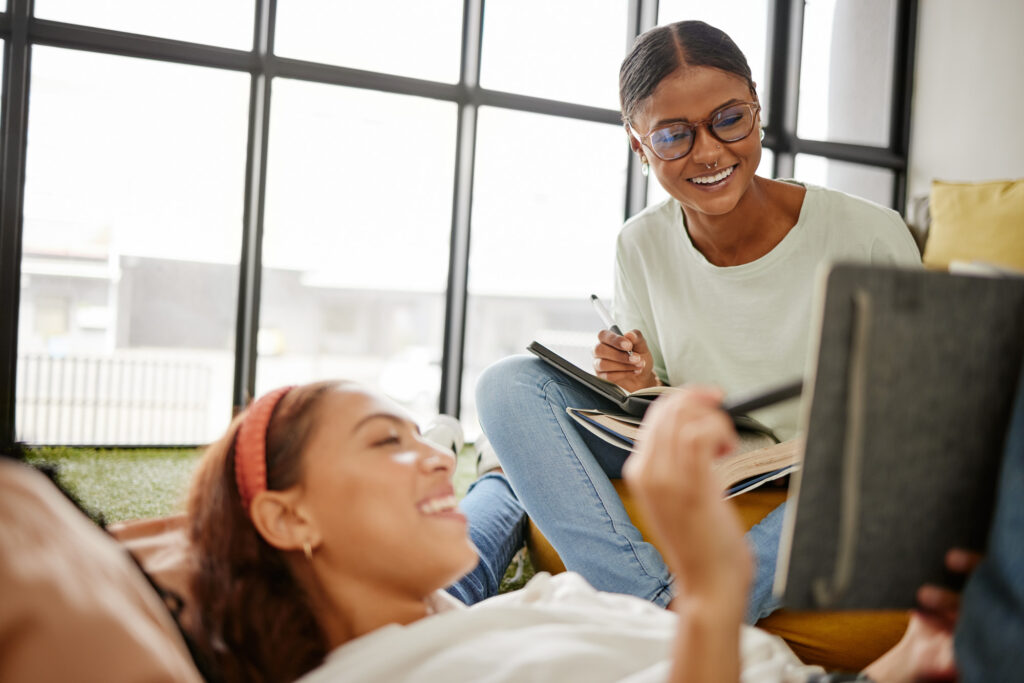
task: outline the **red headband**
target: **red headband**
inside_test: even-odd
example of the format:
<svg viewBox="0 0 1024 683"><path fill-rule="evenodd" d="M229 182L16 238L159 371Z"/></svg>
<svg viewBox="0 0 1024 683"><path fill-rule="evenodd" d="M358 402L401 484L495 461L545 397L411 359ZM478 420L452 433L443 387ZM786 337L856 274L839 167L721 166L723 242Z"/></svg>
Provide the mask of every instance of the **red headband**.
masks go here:
<svg viewBox="0 0 1024 683"><path fill-rule="evenodd" d="M235 443L235 468L236 482L243 506L247 512L254 497L267 488L266 469L266 438L269 422L277 403L295 386L286 386L267 393L251 405L237 433Z"/></svg>

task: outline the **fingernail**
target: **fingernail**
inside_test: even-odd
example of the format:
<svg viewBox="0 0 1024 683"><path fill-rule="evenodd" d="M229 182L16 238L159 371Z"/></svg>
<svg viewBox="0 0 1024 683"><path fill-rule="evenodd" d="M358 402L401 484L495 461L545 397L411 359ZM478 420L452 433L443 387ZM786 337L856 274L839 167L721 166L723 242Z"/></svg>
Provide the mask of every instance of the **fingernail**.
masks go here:
<svg viewBox="0 0 1024 683"><path fill-rule="evenodd" d="M629 361L632 363L637 364L642 364L644 359L640 356L635 354L629 357Z"/></svg>

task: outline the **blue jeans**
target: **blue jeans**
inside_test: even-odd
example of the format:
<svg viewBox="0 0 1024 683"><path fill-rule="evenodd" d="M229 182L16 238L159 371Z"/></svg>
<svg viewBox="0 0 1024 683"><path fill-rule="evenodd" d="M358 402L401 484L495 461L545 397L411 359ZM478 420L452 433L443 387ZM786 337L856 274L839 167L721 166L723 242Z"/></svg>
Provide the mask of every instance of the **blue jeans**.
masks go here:
<svg viewBox="0 0 1024 683"><path fill-rule="evenodd" d="M1022 370L1005 446L994 517L990 532L986 557L968 581L963 597L961 611L954 639L955 654L961 682L1021 680L1024 675L1024 368Z"/></svg>
<svg viewBox="0 0 1024 683"><path fill-rule="evenodd" d="M489 473L472 484L458 507L468 518L470 539L478 550L480 560L476 568L446 590L466 604L470 605L497 594L502 578L514 555L524 544L527 519L525 512L510 487L505 477L498 473Z"/></svg>
<svg viewBox="0 0 1024 683"><path fill-rule="evenodd" d="M636 595L665 607L673 597L672 578L660 553L644 539L629 517L610 479L621 478L621 469L627 453L578 428L566 412L566 407L615 409L616 407L532 356L514 356L490 366L478 380L476 396L479 420L524 508L570 570L580 573L598 590ZM784 507L777 508L746 535L758 565L748 605L747 620L751 623L773 611L779 605L770 597Z"/></svg>

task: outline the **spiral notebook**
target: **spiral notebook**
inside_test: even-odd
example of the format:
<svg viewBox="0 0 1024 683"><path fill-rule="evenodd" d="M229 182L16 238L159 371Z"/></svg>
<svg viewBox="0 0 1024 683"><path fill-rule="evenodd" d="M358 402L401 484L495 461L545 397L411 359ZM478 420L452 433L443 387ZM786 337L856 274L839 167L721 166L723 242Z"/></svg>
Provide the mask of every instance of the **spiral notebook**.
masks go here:
<svg viewBox="0 0 1024 683"><path fill-rule="evenodd" d="M925 582L956 586L956 579L944 570L943 554L952 546L984 548L1007 425L1024 354L1024 278L970 276L891 267L841 265L829 270L819 290L817 353L811 365L803 418L806 445L802 469L794 475L779 553L774 591L790 609L900 609L914 606L916 589Z"/></svg>

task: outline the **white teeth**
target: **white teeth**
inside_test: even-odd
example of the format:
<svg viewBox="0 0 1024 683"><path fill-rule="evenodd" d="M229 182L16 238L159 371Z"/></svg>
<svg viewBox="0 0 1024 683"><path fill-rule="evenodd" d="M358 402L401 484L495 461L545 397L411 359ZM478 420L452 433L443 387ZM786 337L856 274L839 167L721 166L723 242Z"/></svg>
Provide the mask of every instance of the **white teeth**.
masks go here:
<svg viewBox="0 0 1024 683"><path fill-rule="evenodd" d="M428 500L422 503L418 507L421 512L429 515L452 510L456 508L457 502L454 495L450 495Z"/></svg>
<svg viewBox="0 0 1024 683"><path fill-rule="evenodd" d="M690 181L697 184L710 184L718 182L728 177L733 171L735 167L729 167L714 175L691 178Z"/></svg>

